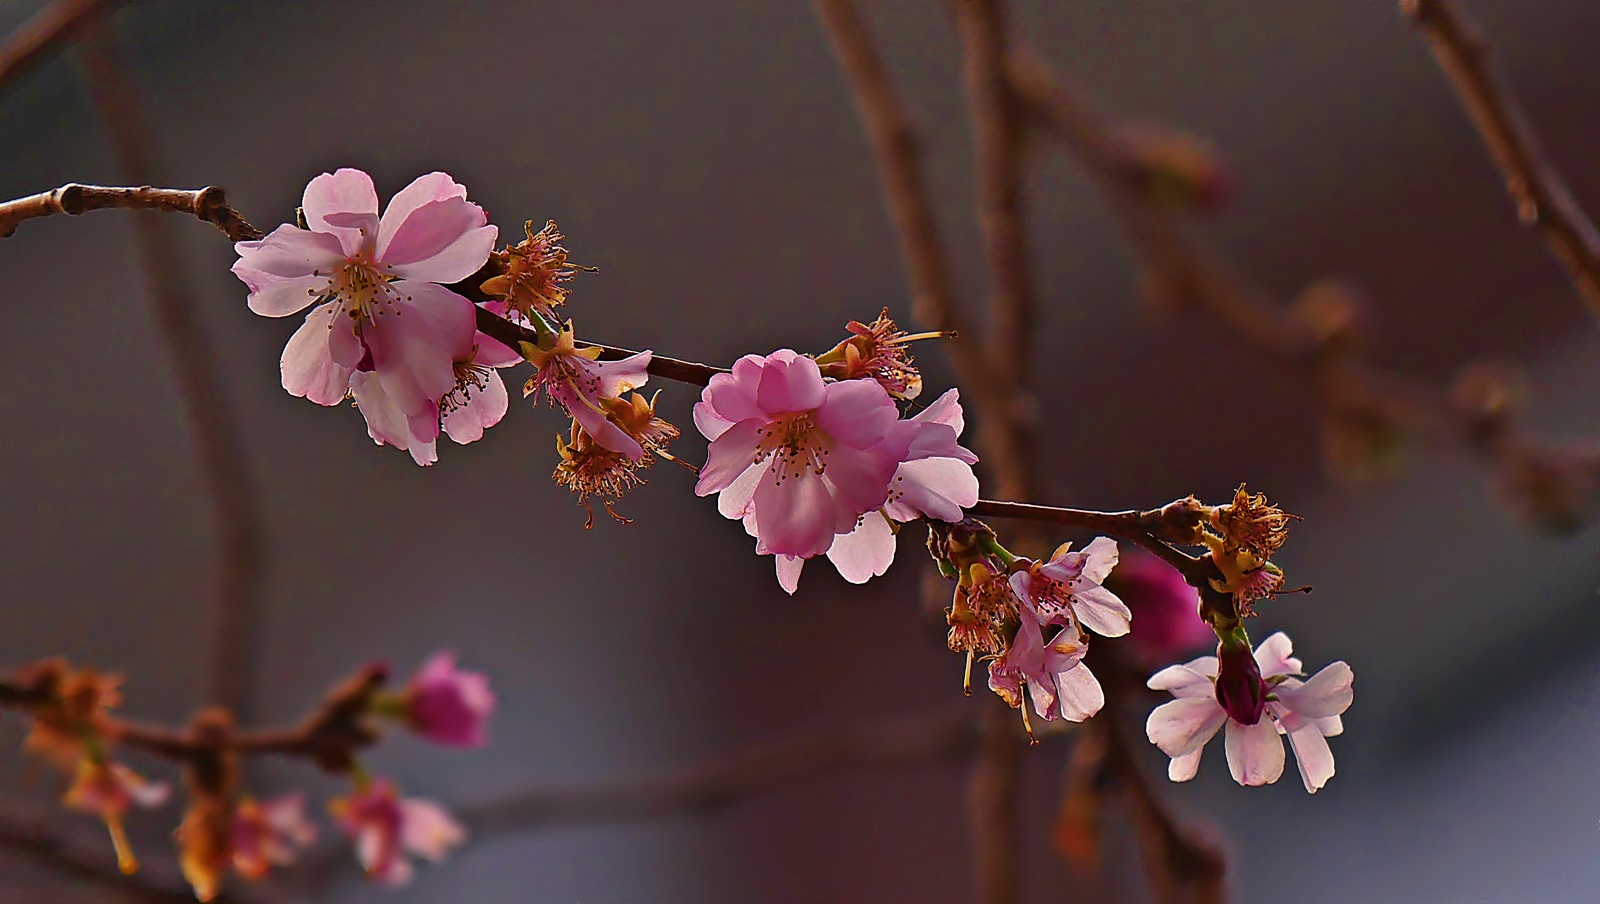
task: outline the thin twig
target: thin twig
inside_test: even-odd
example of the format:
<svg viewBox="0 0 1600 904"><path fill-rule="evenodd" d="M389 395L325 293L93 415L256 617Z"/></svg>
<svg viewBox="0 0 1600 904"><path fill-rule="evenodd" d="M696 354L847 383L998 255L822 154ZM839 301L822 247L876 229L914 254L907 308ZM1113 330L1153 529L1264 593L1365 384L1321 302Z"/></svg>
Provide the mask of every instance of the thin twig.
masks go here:
<svg viewBox="0 0 1600 904"><path fill-rule="evenodd" d="M1505 183L1522 224L1540 231L1593 313L1600 319L1600 235L1570 191L1558 170L1544 154L1537 137L1507 78L1492 59L1492 47L1482 29L1456 0L1401 0L1401 9L1424 34L1439 65L1484 142Z"/></svg>
<svg viewBox="0 0 1600 904"><path fill-rule="evenodd" d="M70 183L51 191L0 203L0 239L12 235L19 223L29 219L61 214L76 216L92 210L114 209L151 210L189 214L218 228L233 241L258 240L264 235L227 204L223 190L214 186L197 190L165 189L148 187L109 187Z"/></svg>
<svg viewBox="0 0 1600 904"><path fill-rule="evenodd" d="M180 396L193 431L203 482L215 519L218 548L217 582L213 604L214 629L209 657L209 700L248 720L250 682L254 676L253 635L261 606L265 535L260 504L249 470L249 459L230 405L223 396L224 387L213 344L205 335L181 259L165 222L142 216L134 222L137 248L149 286L148 299L168 356L172 362ZM96 106L111 138L126 176L140 183L154 179L155 165L141 109L106 23L92 23L84 29L78 50ZM244 222L219 212L230 209L203 189L194 197L194 214L226 231L228 225Z"/></svg>
<svg viewBox="0 0 1600 904"><path fill-rule="evenodd" d="M9 35L0 47L0 90L72 39L80 29L100 15L111 11L120 0L55 0Z"/></svg>

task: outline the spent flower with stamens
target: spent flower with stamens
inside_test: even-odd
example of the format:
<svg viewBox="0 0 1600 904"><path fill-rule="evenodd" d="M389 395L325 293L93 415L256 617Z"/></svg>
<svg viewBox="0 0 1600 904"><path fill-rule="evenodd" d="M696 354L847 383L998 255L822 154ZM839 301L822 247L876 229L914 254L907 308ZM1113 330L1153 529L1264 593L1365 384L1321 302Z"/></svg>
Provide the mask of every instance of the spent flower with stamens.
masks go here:
<svg viewBox="0 0 1600 904"><path fill-rule="evenodd" d="M632 393L626 398L609 399L602 402L610 421L639 444L644 453L636 460L599 445L575 420L568 439L557 436L557 449L560 459L552 475L557 484L576 494L589 515L585 528L593 527L593 513L588 499L599 495L607 512L618 521L628 523L611 505L628 491L645 482L640 472L652 466L658 456L676 461L665 447L680 435L675 426L655 415L654 398L646 399L642 394Z"/></svg>
<svg viewBox="0 0 1600 904"><path fill-rule="evenodd" d="M939 331L909 334L900 329L884 308L877 319L868 325L853 320L845 327L852 335L815 359L823 376L841 380L866 378L876 381L894 397L907 400L916 398L922 390L922 379L908 348L910 342L953 335Z"/></svg>
<svg viewBox="0 0 1600 904"><path fill-rule="evenodd" d="M564 236L553 221L548 221L540 231L533 231L533 220L525 222L526 239L494 255L504 272L484 281L480 288L486 294L502 300L500 304L491 304L491 310L516 322L531 322L536 315L552 322L557 322L556 308L564 305L570 291L563 285L580 271L593 270L568 262L568 250L563 246Z"/></svg>
<svg viewBox="0 0 1600 904"><path fill-rule="evenodd" d="M121 763L113 762L98 756L85 756L79 762L74 782L63 797L63 804L69 808L99 816L107 826L115 851L119 868L123 873L132 874L139 866L125 832L123 820L126 810L135 805L146 808L160 807L169 797L169 788L165 783L146 780Z"/></svg>
<svg viewBox="0 0 1600 904"><path fill-rule="evenodd" d="M24 743L25 749L50 761L63 770L73 770L85 756L87 742L100 737L102 720L108 711L121 703L120 691L121 676L102 674L91 668L74 669L63 659L57 658L37 663L24 670L20 683L36 691L46 702L34 708L31 729Z"/></svg>
<svg viewBox="0 0 1600 904"><path fill-rule="evenodd" d="M1289 521L1299 519L1270 503L1264 493L1250 494L1242 484L1237 490L1232 503L1215 508L1211 516L1211 523L1221 536L1223 552L1229 556L1248 551L1259 562L1268 562L1286 541Z"/></svg>
<svg viewBox="0 0 1600 904"><path fill-rule="evenodd" d="M541 391L579 424L600 445L636 461L645 454L642 444L611 420L605 402L646 384L652 353L647 350L616 361L600 361L601 349L590 347L580 349L576 346L573 325L569 319L556 333L540 328L540 345L521 342L521 352L538 370L524 385L523 397L533 396L536 404Z"/></svg>

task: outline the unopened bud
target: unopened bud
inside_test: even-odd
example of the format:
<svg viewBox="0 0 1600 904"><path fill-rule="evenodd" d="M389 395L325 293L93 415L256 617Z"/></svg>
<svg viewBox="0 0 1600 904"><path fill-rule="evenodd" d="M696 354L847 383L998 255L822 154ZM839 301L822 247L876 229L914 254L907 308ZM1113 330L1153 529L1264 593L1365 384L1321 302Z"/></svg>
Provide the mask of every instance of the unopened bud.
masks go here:
<svg viewBox="0 0 1600 904"><path fill-rule="evenodd" d="M1219 672L1215 687L1216 698L1232 720L1244 725L1254 725L1260 721L1265 705L1266 687L1248 641L1229 639L1218 646Z"/></svg>

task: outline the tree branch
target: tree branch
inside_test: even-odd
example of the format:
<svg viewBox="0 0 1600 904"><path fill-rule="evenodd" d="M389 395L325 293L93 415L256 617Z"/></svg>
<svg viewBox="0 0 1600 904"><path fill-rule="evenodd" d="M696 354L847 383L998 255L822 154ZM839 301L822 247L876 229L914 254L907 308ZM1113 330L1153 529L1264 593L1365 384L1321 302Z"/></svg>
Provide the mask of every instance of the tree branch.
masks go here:
<svg viewBox="0 0 1600 904"><path fill-rule="evenodd" d="M149 187L108 187L70 183L51 191L0 203L0 238L10 237L20 223L29 219L61 214L76 216L92 210L114 209L151 210L189 214L218 228L232 241L259 240L264 234L250 224L235 210L228 206L223 189L213 186L198 190L165 189Z"/></svg>
<svg viewBox="0 0 1600 904"><path fill-rule="evenodd" d="M1507 78L1493 62L1491 45L1481 28L1456 0L1401 0L1401 10L1424 34L1437 61L1500 171L1522 224L1538 230L1564 267L1594 316L1600 319L1600 235L1544 152Z"/></svg>

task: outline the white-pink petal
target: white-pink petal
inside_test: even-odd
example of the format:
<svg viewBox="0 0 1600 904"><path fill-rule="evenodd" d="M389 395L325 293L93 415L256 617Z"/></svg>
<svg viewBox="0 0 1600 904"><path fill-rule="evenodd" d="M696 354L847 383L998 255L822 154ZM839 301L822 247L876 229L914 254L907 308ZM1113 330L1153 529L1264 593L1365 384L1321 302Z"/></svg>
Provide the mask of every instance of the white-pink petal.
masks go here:
<svg viewBox="0 0 1600 904"><path fill-rule="evenodd" d="M1314 723L1288 734L1288 740L1294 751L1297 767L1302 777L1305 788L1310 793L1314 793L1326 784L1335 773L1334 759L1329 745Z"/></svg>
<svg viewBox="0 0 1600 904"><path fill-rule="evenodd" d="M892 563L896 549L895 536L885 518L875 510L863 516L859 525L851 532L836 536L826 554L843 578L852 583L861 584L876 576L884 574Z"/></svg>
<svg viewBox="0 0 1600 904"><path fill-rule="evenodd" d="M1185 782L1194 778L1197 773L1204 750L1202 746L1187 754L1172 758L1169 764L1168 775L1170 780L1174 782Z"/></svg>
<svg viewBox="0 0 1600 904"><path fill-rule="evenodd" d="M1227 720L1225 736L1225 748L1231 774L1240 785L1259 786L1273 783L1281 777L1285 763L1285 754L1283 744L1271 720L1264 717L1254 725L1247 726L1232 720Z"/></svg>
<svg viewBox="0 0 1600 904"><path fill-rule="evenodd" d="M1166 690L1176 697L1187 697L1214 696L1215 690L1213 679L1216 668L1216 657L1206 657L1212 660L1212 674L1208 675L1188 665L1171 665L1155 673L1147 682L1147 687L1153 690Z"/></svg>
<svg viewBox="0 0 1600 904"><path fill-rule="evenodd" d="M1147 719L1147 738L1169 756L1178 756L1188 753L1209 741L1228 719L1226 712L1213 697L1184 697L1167 702L1155 708Z"/></svg>
<svg viewBox="0 0 1600 904"><path fill-rule="evenodd" d="M353 256L376 241L378 198L370 176L361 170L343 168L331 173L324 173L312 179L303 193L302 210L307 224L312 231L333 234L340 242L345 256ZM340 224L353 222L342 214L353 214L371 217L372 226L368 234L363 235L358 227Z"/></svg>
<svg viewBox="0 0 1600 904"><path fill-rule="evenodd" d="M1256 646L1254 655L1264 679L1285 675L1303 675L1303 666L1301 660L1292 656L1292 643L1284 632L1276 632Z"/></svg>
<svg viewBox="0 0 1600 904"><path fill-rule="evenodd" d="M1073 590L1071 604L1074 612L1085 627L1105 637L1119 637L1128 633L1131 625L1131 611L1115 594L1096 584Z"/></svg>
<svg viewBox="0 0 1600 904"><path fill-rule="evenodd" d="M1103 689L1087 665L1079 661L1072 667L1056 674L1058 704L1061 716L1068 721L1081 722L1093 716L1101 710L1105 702Z"/></svg>
<svg viewBox="0 0 1600 904"><path fill-rule="evenodd" d="M308 313L303 324L291 337L285 347L280 361L282 384L287 392L325 406L339 405L347 397L353 369L335 362L330 351L330 327L338 327L348 332L348 327L337 314L337 305L331 303L318 306Z"/></svg>
<svg viewBox="0 0 1600 904"><path fill-rule="evenodd" d="M1340 716L1353 703L1353 672L1346 662L1338 661L1328 665L1304 682L1289 680L1274 689L1274 693L1288 708L1301 715L1313 719Z"/></svg>

